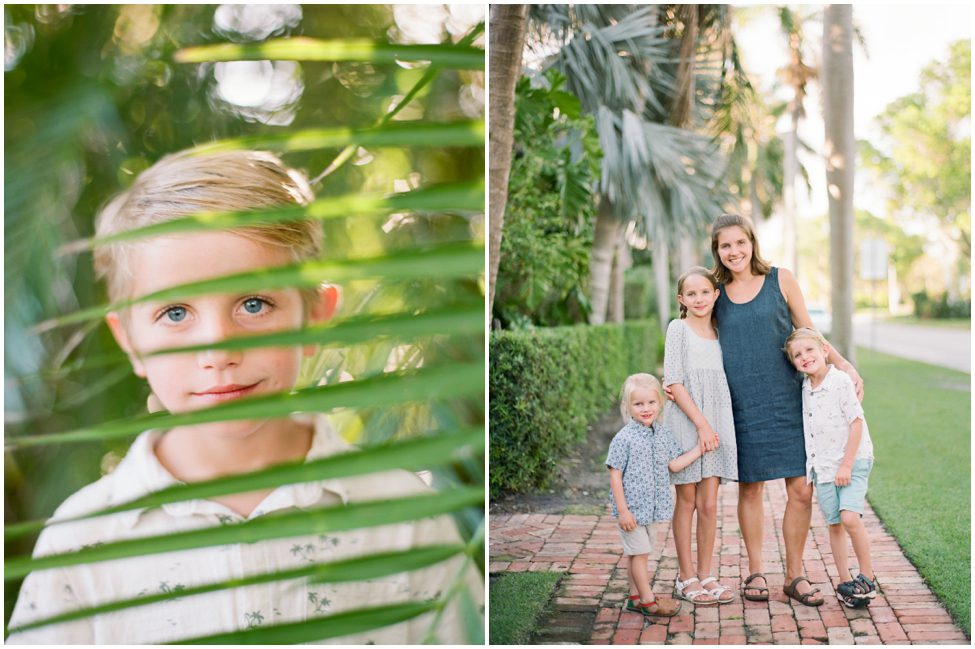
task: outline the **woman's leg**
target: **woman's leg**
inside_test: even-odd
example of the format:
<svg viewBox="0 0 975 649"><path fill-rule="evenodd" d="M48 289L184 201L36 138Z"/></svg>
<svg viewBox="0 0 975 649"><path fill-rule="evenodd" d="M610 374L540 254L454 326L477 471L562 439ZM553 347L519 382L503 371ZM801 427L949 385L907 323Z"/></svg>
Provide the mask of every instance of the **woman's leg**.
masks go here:
<svg viewBox="0 0 975 649"><path fill-rule="evenodd" d="M783 518L783 538L786 552L785 583L790 584L793 579L804 574L802 567L802 560L805 543L809 533L811 520L813 485L807 483L805 476L786 478L787 503ZM798 593L803 593L813 588L806 582L801 582L797 587Z"/></svg>
<svg viewBox="0 0 975 649"><path fill-rule="evenodd" d="M696 497L697 525L697 575L702 579L711 575L716 530L717 514L717 497L720 478L715 476L703 479L698 485Z"/></svg>
<svg viewBox="0 0 975 649"><path fill-rule="evenodd" d="M763 504L764 482L759 482L739 483L738 518L740 527L748 558L749 574L759 573L763 571L762 547L763 543L763 525L764 513ZM749 585L764 588L768 585L764 578L757 578ZM755 590L748 594L759 595L759 591ZM751 589L746 587L746 592Z"/></svg>
<svg viewBox="0 0 975 649"><path fill-rule="evenodd" d="M679 567L678 579L683 581L695 575L692 563L691 540L692 520L696 503L697 484L676 484L676 501L672 523L674 537Z"/></svg>

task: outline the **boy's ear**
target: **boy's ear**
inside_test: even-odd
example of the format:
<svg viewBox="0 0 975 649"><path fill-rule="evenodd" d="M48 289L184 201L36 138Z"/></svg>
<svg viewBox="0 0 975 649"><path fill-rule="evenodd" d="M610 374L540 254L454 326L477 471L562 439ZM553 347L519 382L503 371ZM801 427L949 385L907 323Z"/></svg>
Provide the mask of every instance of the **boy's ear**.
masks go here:
<svg viewBox="0 0 975 649"><path fill-rule="evenodd" d="M134 351L125 329L117 312L109 312L105 317L106 322L112 334L120 348L126 353L133 368L134 373L141 378L146 378L146 373L144 365Z"/></svg>
<svg viewBox="0 0 975 649"><path fill-rule="evenodd" d="M316 297L309 310L308 319L310 323L319 324L326 322L332 318L336 312L340 303L341 295L341 291L338 286L330 284L322 284L317 291ZM307 356L313 355L317 349L318 345L306 345L303 353Z"/></svg>
<svg viewBox="0 0 975 649"><path fill-rule="evenodd" d="M330 284L322 284L317 291L316 299L312 305L309 314L309 320L316 323L322 323L331 319L334 315L339 305L341 296L341 291L338 286Z"/></svg>

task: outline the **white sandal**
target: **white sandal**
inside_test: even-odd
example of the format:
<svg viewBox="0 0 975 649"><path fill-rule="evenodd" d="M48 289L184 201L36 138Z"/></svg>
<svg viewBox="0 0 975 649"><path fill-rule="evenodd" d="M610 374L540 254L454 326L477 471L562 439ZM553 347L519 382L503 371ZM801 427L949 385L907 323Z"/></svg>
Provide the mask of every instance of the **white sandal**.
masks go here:
<svg viewBox="0 0 975 649"><path fill-rule="evenodd" d="M693 590L688 590L688 587L695 582L699 582L698 577L692 577L684 581L679 580L679 578L675 579L675 588L674 593L676 598L685 600L697 606L709 606L719 604L716 599L701 601L694 599L703 595L711 597L711 594L706 590L702 588L698 588Z"/></svg>
<svg viewBox="0 0 975 649"><path fill-rule="evenodd" d="M700 585L704 588L706 592L716 600L719 604L727 604L735 601L735 596L733 591L719 582L714 576L710 576L700 581ZM713 582L715 585L709 589L706 585ZM727 593L729 595L723 599L721 597Z"/></svg>

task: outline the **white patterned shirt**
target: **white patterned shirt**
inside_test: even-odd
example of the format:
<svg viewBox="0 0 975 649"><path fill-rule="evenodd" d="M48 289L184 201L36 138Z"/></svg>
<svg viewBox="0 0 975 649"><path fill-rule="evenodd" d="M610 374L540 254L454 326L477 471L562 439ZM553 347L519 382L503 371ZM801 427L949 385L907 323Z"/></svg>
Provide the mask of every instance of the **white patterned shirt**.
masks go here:
<svg viewBox="0 0 975 649"><path fill-rule="evenodd" d="M461 572L463 555L418 570L362 581L315 584L304 578L270 582L184 597L179 592L195 586L371 554L461 541L449 515L349 531L192 549L33 572L25 579L10 621L10 628L57 614L127 598L162 593L173 593L169 600L13 633L6 642L14 644L153 644L309 619L359 608L428 600L444 592ZM212 500L198 499L50 526L41 533L34 551L34 557L71 551L95 544L185 531L244 521L240 514ZM302 509L400 497L432 491L415 473L397 470L352 477L281 486L268 495L246 519L288 509ZM56 510L54 518L68 518L119 504L179 483L159 462L152 449L163 432L152 430L140 434L116 470L73 494ZM362 633L327 639L323 643L356 644L414 644L422 642L435 617L429 612L410 620ZM329 428L324 417L318 416L308 460L355 450ZM464 643L466 634L456 596L436 623L435 638L442 643ZM483 599L483 583L472 565L463 576L477 606Z"/></svg>
<svg viewBox="0 0 975 649"><path fill-rule="evenodd" d="M807 458L806 467L807 483L812 481L813 470L818 483L834 482L837 470L844 456L852 422L858 418L863 421L861 440L854 459L873 459L873 447L861 404L857 398L852 379L844 372L829 364L827 375L819 386L813 389L809 377L804 378L802 389L802 398L805 445Z"/></svg>

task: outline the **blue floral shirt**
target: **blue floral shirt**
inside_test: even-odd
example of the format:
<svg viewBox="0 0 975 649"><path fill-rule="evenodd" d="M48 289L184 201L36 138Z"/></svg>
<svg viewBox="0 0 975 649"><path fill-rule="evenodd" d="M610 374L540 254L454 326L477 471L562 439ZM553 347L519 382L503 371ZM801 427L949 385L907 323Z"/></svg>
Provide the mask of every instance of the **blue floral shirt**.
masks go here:
<svg viewBox="0 0 975 649"><path fill-rule="evenodd" d="M662 424L654 422L649 428L632 420L616 434L611 442L606 461L607 467L622 471L624 495L627 506L639 525L645 525L655 521L671 520L674 505L670 484L668 463L683 453L670 431ZM619 517L615 501L610 490L610 500L613 515Z"/></svg>

